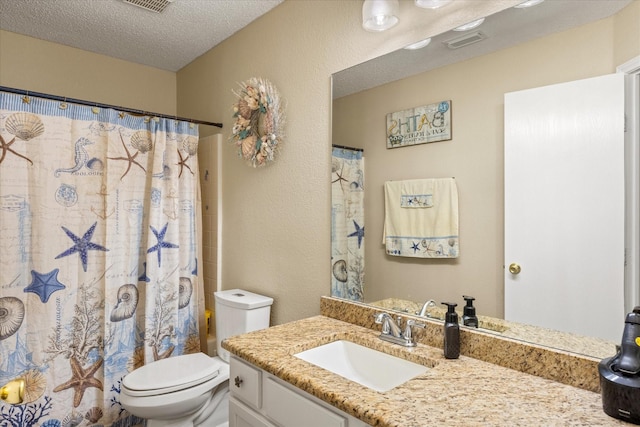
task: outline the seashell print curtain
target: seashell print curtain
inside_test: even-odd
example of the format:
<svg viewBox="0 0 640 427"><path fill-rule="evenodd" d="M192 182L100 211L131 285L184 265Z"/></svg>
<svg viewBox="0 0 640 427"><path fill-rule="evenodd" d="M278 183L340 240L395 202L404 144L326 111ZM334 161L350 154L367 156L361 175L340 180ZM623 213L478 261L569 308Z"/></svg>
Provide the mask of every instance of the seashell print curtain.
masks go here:
<svg viewBox="0 0 640 427"><path fill-rule="evenodd" d="M335 297L358 301L363 301L364 277L364 159L362 151L339 147L332 147L332 184L331 191L332 199L331 222L331 254L332 258L331 295Z"/></svg>
<svg viewBox="0 0 640 427"><path fill-rule="evenodd" d="M200 350L198 323L202 294L198 271L200 190L197 157L198 129L189 123L149 117L136 117L110 109L100 109L0 92L0 386L19 377L25 378L28 393L23 405L0 404L0 426L127 426L141 423L125 412L119 401L122 378L129 372L151 361Z"/></svg>

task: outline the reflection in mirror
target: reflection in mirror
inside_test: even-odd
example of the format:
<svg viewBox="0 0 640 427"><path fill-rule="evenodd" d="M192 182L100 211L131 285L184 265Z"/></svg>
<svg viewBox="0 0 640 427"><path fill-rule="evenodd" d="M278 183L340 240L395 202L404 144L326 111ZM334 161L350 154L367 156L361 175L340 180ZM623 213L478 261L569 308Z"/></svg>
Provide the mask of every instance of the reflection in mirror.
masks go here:
<svg viewBox="0 0 640 427"><path fill-rule="evenodd" d="M461 309L463 295L474 295L481 326L507 336L597 357L609 357L615 352L615 343L557 333L551 330L504 322L503 215L503 107L504 93L613 73L614 25L632 20L614 19L639 6L630 1L546 1L531 9L508 9L487 18L481 26L462 35L478 31L482 33L481 41L451 50L445 42L460 41L461 34L450 32L437 36L422 50L401 50L337 73L333 77L333 143L360 149L366 162L366 181L362 182L364 190L364 221L368 238L361 241L365 249L364 278L359 277L360 291L355 298L347 294L332 294L338 297L365 301L387 309L415 313L429 300L458 302ZM456 259L421 259L388 257L381 242L384 213L383 185L385 181L393 180L456 176L460 194L460 257ZM452 140L391 149L386 148L385 114L445 100L451 99ZM334 169L332 175L332 193L342 182ZM558 256L562 256L563 242L558 242ZM347 283L351 281L350 270L345 268ZM620 316L620 335L625 320ZM333 263L338 260L332 251ZM348 229L347 235L357 231Z"/></svg>

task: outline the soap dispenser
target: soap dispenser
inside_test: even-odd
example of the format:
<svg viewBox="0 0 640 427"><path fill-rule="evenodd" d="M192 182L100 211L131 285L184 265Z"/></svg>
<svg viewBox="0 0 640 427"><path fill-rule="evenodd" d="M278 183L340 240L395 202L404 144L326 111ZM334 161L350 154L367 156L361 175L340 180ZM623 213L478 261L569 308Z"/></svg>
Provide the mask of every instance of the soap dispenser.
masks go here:
<svg viewBox="0 0 640 427"><path fill-rule="evenodd" d="M466 305L465 305L462 319L465 326L473 327L478 328L478 319L476 315L476 310L473 305L474 297L468 296L463 295L464 300L466 301Z"/></svg>
<svg viewBox="0 0 640 427"><path fill-rule="evenodd" d="M598 365L603 406L604 412L612 417L636 424L640 424L640 306L636 306L631 313L626 316L621 345L618 352L615 356L604 359Z"/></svg>
<svg viewBox="0 0 640 427"><path fill-rule="evenodd" d="M458 315L455 311L456 303L452 303L442 302L443 305L447 305L448 310L445 316L444 331L444 355L446 359L458 359L460 352L460 337L458 319Z"/></svg>

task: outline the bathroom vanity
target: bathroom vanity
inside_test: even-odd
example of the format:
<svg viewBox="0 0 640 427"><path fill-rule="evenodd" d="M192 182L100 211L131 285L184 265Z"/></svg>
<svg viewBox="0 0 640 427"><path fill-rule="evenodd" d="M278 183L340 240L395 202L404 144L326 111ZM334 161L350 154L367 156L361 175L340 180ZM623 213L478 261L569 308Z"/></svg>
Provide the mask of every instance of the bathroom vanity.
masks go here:
<svg viewBox="0 0 640 427"><path fill-rule="evenodd" d="M230 367L233 375L230 379L230 385L231 395L229 403L230 412L229 423L230 427L274 427L278 426L287 427L363 427L367 424L298 389L277 377L253 365L247 363L233 355L230 360Z"/></svg>
<svg viewBox="0 0 640 427"><path fill-rule="evenodd" d="M378 339L379 331L324 316L317 316L229 338L222 344L232 355L230 385L231 393L230 426L329 426L360 427L365 425L384 426L421 427L427 425L469 426L546 425L617 426L626 424L603 413L600 394L462 355L457 360L445 360L441 348L420 343L415 348L406 348ZM295 354L338 340L345 340L429 367L425 372L386 392L379 392L297 358ZM556 365L555 370L566 368Z"/></svg>

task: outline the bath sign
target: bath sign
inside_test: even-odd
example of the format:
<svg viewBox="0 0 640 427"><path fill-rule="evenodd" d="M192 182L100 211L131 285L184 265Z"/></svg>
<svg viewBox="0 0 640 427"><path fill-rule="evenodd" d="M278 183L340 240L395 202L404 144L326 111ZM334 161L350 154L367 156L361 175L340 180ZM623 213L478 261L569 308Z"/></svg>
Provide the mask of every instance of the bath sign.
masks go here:
<svg viewBox="0 0 640 427"><path fill-rule="evenodd" d="M386 118L387 140L387 148L393 148L448 140L452 140L451 123L451 101L442 101L440 102L397 112L387 114Z"/></svg>

